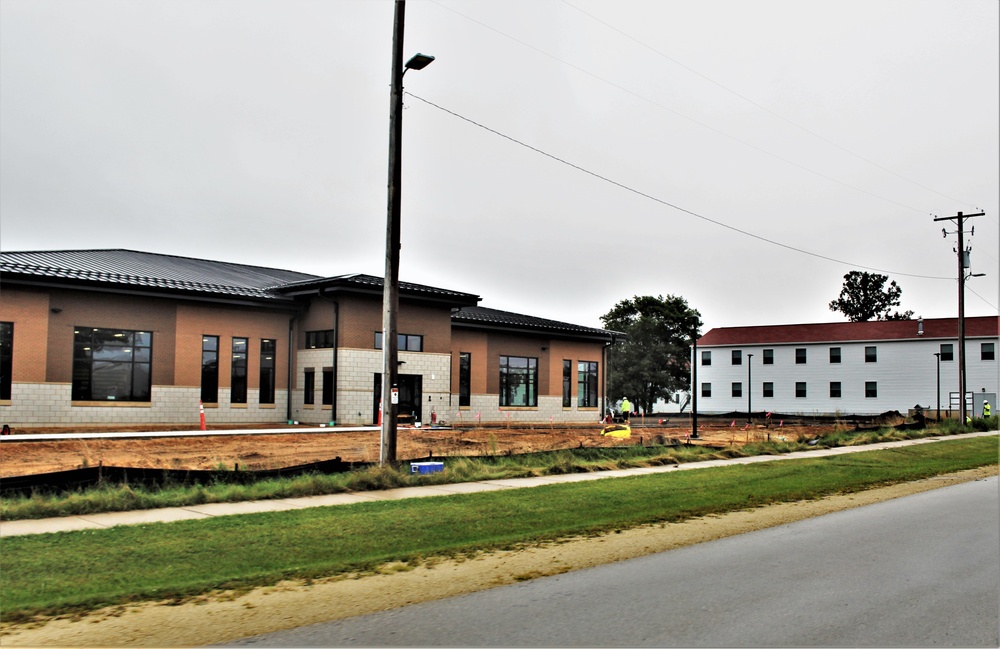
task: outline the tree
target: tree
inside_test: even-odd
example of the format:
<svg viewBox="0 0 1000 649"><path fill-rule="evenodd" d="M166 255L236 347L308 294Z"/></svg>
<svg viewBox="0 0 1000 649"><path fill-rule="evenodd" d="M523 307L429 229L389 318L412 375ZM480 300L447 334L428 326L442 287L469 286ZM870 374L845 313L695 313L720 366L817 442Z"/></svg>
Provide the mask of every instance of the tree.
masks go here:
<svg viewBox="0 0 1000 649"><path fill-rule="evenodd" d="M625 341L614 346L609 355L608 395L615 399L626 396L645 412L650 413L656 400L671 397L674 391L690 389L690 343L702 325L699 311L690 308L684 298L677 296L635 296L632 300L622 300L601 318L605 328L625 333L627 337Z"/></svg>
<svg viewBox="0 0 1000 649"><path fill-rule="evenodd" d="M889 313L891 309L900 305L901 288L893 281L885 288L885 283L888 277L880 274L856 271L852 271L844 276L844 284L838 299L830 302L829 307L832 312L840 311L852 322L863 322L873 320L908 320L913 315L913 311Z"/></svg>

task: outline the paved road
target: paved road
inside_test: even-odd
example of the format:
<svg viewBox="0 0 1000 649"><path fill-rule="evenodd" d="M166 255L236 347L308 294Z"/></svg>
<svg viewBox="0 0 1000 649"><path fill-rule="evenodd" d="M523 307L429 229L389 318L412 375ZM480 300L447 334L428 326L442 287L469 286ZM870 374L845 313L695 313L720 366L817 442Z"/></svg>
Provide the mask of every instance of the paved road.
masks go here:
<svg viewBox="0 0 1000 649"><path fill-rule="evenodd" d="M683 646L795 646L921 646L998 647L1000 633L1000 483L993 477L796 523L628 561L397 610L245 639L228 646L493 646Z"/></svg>

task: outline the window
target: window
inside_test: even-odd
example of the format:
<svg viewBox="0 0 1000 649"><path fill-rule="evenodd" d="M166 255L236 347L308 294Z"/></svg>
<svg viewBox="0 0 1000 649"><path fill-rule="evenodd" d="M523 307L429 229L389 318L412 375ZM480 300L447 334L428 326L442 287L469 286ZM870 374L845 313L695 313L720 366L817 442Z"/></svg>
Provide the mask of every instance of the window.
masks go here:
<svg viewBox="0 0 1000 649"><path fill-rule="evenodd" d="M795 382L795 394L796 398L807 398L807 386L806 382Z"/></svg>
<svg viewBox="0 0 1000 649"><path fill-rule="evenodd" d="M742 365L742 350L732 350L731 355L732 360L731 361L731 365Z"/></svg>
<svg viewBox="0 0 1000 649"><path fill-rule="evenodd" d="M151 350L152 336L151 332L77 327L74 332L73 373L71 399L80 401L105 400L149 402L151 386Z"/></svg>
<svg viewBox="0 0 1000 649"><path fill-rule="evenodd" d="M13 323L9 322L0 322L0 400L11 400L12 380L13 332Z"/></svg>
<svg viewBox="0 0 1000 649"><path fill-rule="evenodd" d="M598 379L598 362L578 361L578 407L597 407L598 403L597 393Z"/></svg>
<svg viewBox="0 0 1000 649"><path fill-rule="evenodd" d="M837 364L841 363L841 347L830 347L829 350L829 362L832 364Z"/></svg>
<svg viewBox="0 0 1000 649"><path fill-rule="evenodd" d="M323 384L322 387L322 405L328 405L332 406L333 402L334 390L333 371L332 367L323 368L322 375Z"/></svg>
<svg viewBox="0 0 1000 649"><path fill-rule="evenodd" d="M563 359L563 365L562 388L562 407L567 408L571 407L572 360Z"/></svg>
<svg viewBox="0 0 1000 649"><path fill-rule="evenodd" d="M773 398L774 390L773 386L773 382L764 382L762 388L763 393L763 397L768 398Z"/></svg>
<svg viewBox="0 0 1000 649"><path fill-rule="evenodd" d="M702 366L711 366L711 351L702 351L702 357L701 361Z"/></svg>
<svg viewBox="0 0 1000 649"><path fill-rule="evenodd" d="M201 403L218 403L218 352L219 336L203 335L201 389Z"/></svg>
<svg viewBox="0 0 1000 649"><path fill-rule="evenodd" d="M402 351L419 352L423 351L422 339L423 335L403 334L397 334L398 342L398 351ZM375 332L375 349L382 349L382 342L383 336L382 332Z"/></svg>
<svg viewBox="0 0 1000 649"><path fill-rule="evenodd" d="M315 377L315 370L312 368L306 368L304 371L304 382L303 403L306 405L314 405Z"/></svg>
<svg viewBox="0 0 1000 649"><path fill-rule="evenodd" d="M953 344L940 344L940 361L954 361L954 349Z"/></svg>
<svg viewBox="0 0 1000 649"><path fill-rule="evenodd" d="M459 357L459 407L469 407L471 398L471 354L467 352L460 352Z"/></svg>
<svg viewBox="0 0 1000 649"><path fill-rule="evenodd" d="M305 347L308 349L323 348L334 348L334 329L328 329L330 330L306 331L306 338Z"/></svg>
<svg viewBox="0 0 1000 649"><path fill-rule="evenodd" d="M877 346L865 346L865 363L873 363L877 362Z"/></svg>
<svg viewBox="0 0 1000 649"><path fill-rule="evenodd" d="M735 398L742 397L742 382L733 382L731 388L731 396Z"/></svg>
<svg viewBox="0 0 1000 649"><path fill-rule="evenodd" d="M706 398L710 398L712 396L712 392L711 383L702 383L701 392L701 396Z"/></svg>
<svg viewBox="0 0 1000 649"><path fill-rule="evenodd" d="M537 407L537 393L538 377L537 358L529 357L500 356L500 406L515 407Z"/></svg>
<svg viewBox="0 0 1000 649"><path fill-rule="evenodd" d="M272 339L262 339L260 349L259 404L275 404L275 374L276 352L276 341Z"/></svg>
<svg viewBox="0 0 1000 649"><path fill-rule="evenodd" d="M841 398L841 382L830 382L830 398Z"/></svg>
<svg viewBox="0 0 1000 649"><path fill-rule="evenodd" d="M230 403L243 404L247 403L247 380L248 358L248 339L241 337L233 337L232 342L231 390Z"/></svg>
<svg viewBox="0 0 1000 649"><path fill-rule="evenodd" d="M807 360L807 352L806 348L796 348L795 353L795 360L796 364L806 364Z"/></svg>
<svg viewBox="0 0 1000 649"><path fill-rule="evenodd" d="M990 361L995 360L995 344L991 342L987 343L983 342L985 343L981 343L981 361Z"/></svg>
<svg viewBox="0 0 1000 649"><path fill-rule="evenodd" d="M773 364L774 360L774 349L764 349L762 358L763 358L763 365L769 365Z"/></svg>
<svg viewBox="0 0 1000 649"><path fill-rule="evenodd" d="M877 398L877 382L873 381L865 381L865 398Z"/></svg>

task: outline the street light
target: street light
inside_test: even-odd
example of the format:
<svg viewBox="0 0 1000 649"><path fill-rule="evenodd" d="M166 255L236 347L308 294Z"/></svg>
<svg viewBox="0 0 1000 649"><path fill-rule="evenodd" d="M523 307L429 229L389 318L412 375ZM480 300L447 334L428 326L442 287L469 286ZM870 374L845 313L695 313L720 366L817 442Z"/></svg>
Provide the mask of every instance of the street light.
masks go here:
<svg viewBox="0 0 1000 649"><path fill-rule="evenodd" d="M753 353L747 354L748 360L748 384L747 388L748 402L748 424L752 423L752 363Z"/></svg>
<svg viewBox="0 0 1000 649"><path fill-rule="evenodd" d="M386 267L383 288L383 372L382 377L380 465L395 464L396 458L398 387L398 330L397 323L399 284L398 272L399 266L401 197L402 79L407 69L423 69L435 59L432 55L416 54L404 66L402 56L405 15L405 0L396 0L393 39L392 80L391 84L387 227L386 232Z"/></svg>

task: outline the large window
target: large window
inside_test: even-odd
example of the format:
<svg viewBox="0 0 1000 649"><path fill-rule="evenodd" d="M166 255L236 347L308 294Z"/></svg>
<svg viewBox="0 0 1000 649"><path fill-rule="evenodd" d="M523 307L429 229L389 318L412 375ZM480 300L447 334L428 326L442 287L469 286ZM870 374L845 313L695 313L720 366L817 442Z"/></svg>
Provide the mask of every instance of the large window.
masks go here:
<svg viewBox="0 0 1000 649"><path fill-rule="evenodd" d="M571 397L572 371L572 361L564 358L563 363L562 388L562 407L567 408L572 406Z"/></svg>
<svg viewBox="0 0 1000 649"><path fill-rule="evenodd" d="M232 342L231 387L231 392L230 399L231 403L242 404L247 403L247 386L248 356L248 339L243 337L233 337Z"/></svg>
<svg viewBox="0 0 1000 649"><path fill-rule="evenodd" d="M0 400L11 400L12 378L13 336L13 323L9 322L0 322Z"/></svg>
<svg viewBox="0 0 1000 649"><path fill-rule="evenodd" d="M276 341L272 339L261 339L260 358L259 404L275 404L275 375L276 353Z"/></svg>
<svg viewBox="0 0 1000 649"><path fill-rule="evenodd" d="M500 356L500 406L515 407L537 407L537 393L538 377L537 358L529 357Z"/></svg>
<svg viewBox="0 0 1000 649"><path fill-rule="evenodd" d="M953 344L940 344L940 361L954 361L954 348Z"/></svg>
<svg viewBox="0 0 1000 649"><path fill-rule="evenodd" d="M597 407L598 403L598 362L578 361L578 407Z"/></svg>
<svg viewBox="0 0 1000 649"><path fill-rule="evenodd" d="M398 351L420 352L424 350L422 344L423 336L421 335L405 334L401 333L397 334L398 342ZM375 349L382 349L383 332L375 332Z"/></svg>
<svg viewBox="0 0 1000 649"><path fill-rule="evenodd" d="M151 378L151 360L152 332L77 327L74 332L73 376L71 399L81 401L123 401L150 402Z"/></svg>
<svg viewBox="0 0 1000 649"><path fill-rule="evenodd" d="M334 348L334 329L329 330L307 331L305 346L308 349L323 348Z"/></svg>
<svg viewBox="0 0 1000 649"><path fill-rule="evenodd" d="M995 344L991 342L987 343L981 343L981 361L991 361L995 360Z"/></svg>
<svg viewBox="0 0 1000 649"><path fill-rule="evenodd" d="M218 402L218 383L219 373L218 361L219 337L212 335L203 335L201 390L201 402L214 404Z"/></svg>
<svg viewBox="0 0 1000 649"><path fill-rule="evenodd" d="M465 352L460 352L459 357L459 407L469 407L471 404L471 353Z"/></svg>

